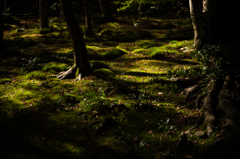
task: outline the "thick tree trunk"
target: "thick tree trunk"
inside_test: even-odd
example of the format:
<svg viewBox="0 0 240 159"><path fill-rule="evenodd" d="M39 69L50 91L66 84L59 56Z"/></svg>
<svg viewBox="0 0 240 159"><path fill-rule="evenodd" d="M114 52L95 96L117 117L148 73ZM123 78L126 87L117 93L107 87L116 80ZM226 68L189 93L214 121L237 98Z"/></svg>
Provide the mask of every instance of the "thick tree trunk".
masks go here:
<svg viewBox="0 0 240 159"><path fill-rule="evenodd" d="M71 0L60 0L63 12L68 28L69 32L70 32L73 43L74 49L74 65L72 68L65 72L60 72L58 76L59 79L70 78L76 78L80 79L82 77L80 76L85 76L89 75L93 73L93 71L90 66L90 64L88 60L86 46L83 38L83 34L77 22L76 15L74 12L72 5Z"/></svg>
<svg viewBox="0 0 240 159"><path fill-rule="evenodd" d="M91 19L89 7L88 0L83 0L84 4L85 14L86 28L86 36L91 35L93 34L92 27Z"/></svg>
<svg viewBox="0 0 240 159"><path fill-rule="evenodd" d="M40 21L40 29L44 28L48 28L49 27L48 20L48 11L47 0L39 0L39 5L40 9L39 13Z"/></svg>
<svg viewBox="0 0 240 159"><path fill-rule="evenodd" d="M210 15L209 24L209 44L215 44L234 45L239 46L240 38L239 39L240 33L238 26L239 25L237 20L235 20L239 17L239 13L237 1L231 2L232 3L227 3L223 1L214 0L210 0L212 1L209 1L209 11Z"/></svg>

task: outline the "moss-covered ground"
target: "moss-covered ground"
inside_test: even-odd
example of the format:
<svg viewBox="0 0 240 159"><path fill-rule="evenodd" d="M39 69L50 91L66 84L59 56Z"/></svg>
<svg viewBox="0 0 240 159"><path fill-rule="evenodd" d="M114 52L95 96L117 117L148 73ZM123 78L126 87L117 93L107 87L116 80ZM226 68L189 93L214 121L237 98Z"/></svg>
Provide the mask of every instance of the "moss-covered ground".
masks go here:
<svg viewBox="0 0 240 159"><path fill-rule="evenodd" d="M194 57L194 52L183 52L181 48L191 49L193 33L189 19L160 19L125 17L118 17L116 21L103 24L95 24L94 29L95 36L85 37L90 63L95 72L92 76L86 77L77 82L70 80L58 80L54 76L59 72L69 69L73 63L73 45L65 23L58 23L51 17L50 22L51 29L39 31L36 19L20 19L20 23L16 25L10 24L5 24L4 39L8 52L0 55L0 119L1 131L0 154L1 158L37 159L68 158L151 158L191 158L197 149L211 142L214 137L207 139L192 138L193 147L179 151L174 150L180 133L193 125L199 113L194 107L194 101L185 101L180 91L189 84L176 83L169 81L168 70L172 68L198 66L198 62ZM25 23L29 25L27 29L20 29Z"/></svg>

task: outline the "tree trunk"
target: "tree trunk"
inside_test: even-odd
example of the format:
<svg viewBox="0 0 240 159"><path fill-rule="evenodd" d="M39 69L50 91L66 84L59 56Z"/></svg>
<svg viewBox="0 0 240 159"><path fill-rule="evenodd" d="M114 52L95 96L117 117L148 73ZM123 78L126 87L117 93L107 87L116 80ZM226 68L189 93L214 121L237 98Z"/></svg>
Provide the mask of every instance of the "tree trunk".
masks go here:
<svg viewBox="0 0 240 159"><path fill-rule="evenodd" d="M111 13L112 8L110 6L110 1L108 0L99 0L101 12L101 21L108 21L113 19L112 12Z"/></svg>
<svg viewBox="0 0 240 159"><path fill-rule="evenodd" d="M88 0L83 0L84 4L85 14L86 28L86 36L91 35L93 34L92 27L91 19L89 7Z"/></svg>
<svg viewBox="0 0 240 159"><path fill-rule="evenodd" d="M206 34L205 30L206 26L206 20L204 20L205 16L206 15L201 12L203 12L202 9L204 7L200 6L202 5L201 1L197 0L189 0L190 15L191 17L194 33L194 40L193 47L197 49L199 49L203 46L205 45L205 40ZM204 9L205 13L208 13L205 11Z"/></svg>
<svg viewBox="0 0 240 159"><path fill-rule="evenodd" d="M36 12L39 17L39 0L36 0Z"/></svg>
<svg viewBox="0 0 240 159"><path fill-rule="evenodd" d="M200 111L204 109L204 121L207 125L207 135L210 137L216 127L216 123L218 123L219 134L216 136L222 136L226 129L226 128L230 128L239 127L237 124L237 120L239 112L238 103L240 99L240 94L237 93L240 92L239 83L240 78L235 78L237 77L239 56L235 55L240 53L240 44L240 31L238 27L238 21L236 20L239 15L238 6L237 2L225 3L227 2L216 0L203 0L202 10L203 20L208 21L207 26L202 27L204 34L199 39L204 41L204 44L215 45L220 46L215 50L218 54L209 59L209 61L216 70L211 74L209 82L207 86L205 86L205 90L198 92L202 94L206 93L204 101L203 106ZM190 0L190 10L193 22L194 31L199 31L199 25L196 21L194 7L194 0ZM217 60L213 58L221 58L228 62L228 64L223 63L221 67L216 64ZM197 124L184 133L189 134L191 130L195 129ZM226 73L217 72L217 68L221 70ZM191 91L191 86L184 90ZM223 125L222 121L226 121ZM195 103L199 106L198 102ZM195 41L198 38L194 38ZM208 67L212 67L209 64Z"/></svg>
<svg viewBox="0 0 240 159"><path fill-rule="evenodd" d="M0 50L4 49L3 48L3 27L4 23L3 25L3 20L2 11L0 14L1 14L0 17Z"/></svg>
<svg viewBox="0 0 240 159"><path fill-rule="evenodd" d="M89 75L93 73L93 71L88 60L86 46L83 38L83 34L77 22L76 15L74 12L72 5L71 0L60 0L63 12L67 25L69 32L70 32L73 43L74 49L74 66L67 71L65 72L60 72L58 76L59 79L70 78L78 78L79 81L81 78L81 76L85 76Z"/></svg>
<svg viewBox="0 0 240 159"><path fill-rule="evenodd" d="M49 27L48 20L48 11L47 0L39 0L39 5L40 9L39 13L40 21L40 29L44 28L48 28Z"/></svg>

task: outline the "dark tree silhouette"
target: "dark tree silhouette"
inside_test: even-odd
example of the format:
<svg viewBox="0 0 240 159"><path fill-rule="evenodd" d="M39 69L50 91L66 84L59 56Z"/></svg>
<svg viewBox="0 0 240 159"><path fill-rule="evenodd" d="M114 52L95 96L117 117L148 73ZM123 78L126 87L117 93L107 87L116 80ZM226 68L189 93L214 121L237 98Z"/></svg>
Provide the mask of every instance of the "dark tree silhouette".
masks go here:
<svg viewBox="0 0 240 159"><path fill-rule="evenodd" d="M57 78L61 79L68 78L75 78L78 80L80 80L82 76L92 75L93 71L88 60L86 46L83 38L83 34L81 29L80 28L78 23L77 22L76 15L73 9L72 5L71 0L60 0L63 12L67 25L69 32L70 32L73 43L74 49L74 64L68 71L59 73Z"/></svg>
<svg viewBox="0 0 240 159"><path fill-rule="evenodd" d="M40 29L44 28L48 28L49 27L48 20L48 9L47 0L39 0L39 10L40 24Z"/></svg>

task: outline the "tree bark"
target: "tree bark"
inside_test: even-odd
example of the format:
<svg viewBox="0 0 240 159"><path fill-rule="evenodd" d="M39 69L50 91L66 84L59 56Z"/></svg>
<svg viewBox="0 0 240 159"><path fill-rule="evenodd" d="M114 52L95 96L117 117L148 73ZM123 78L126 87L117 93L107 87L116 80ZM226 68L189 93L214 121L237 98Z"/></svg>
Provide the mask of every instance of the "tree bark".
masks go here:
<svg viewBox="0 0 240 159"><path fill-rule="evenodd" d="M1 13L0 18L0 50L4 49L3 48L3 24L4 26L3 21L3 16L1 11L0 15Z"/></svg>
<svg viewBox="0 0 240 159"><path fill-rule="evenodd" d="M194 40L193 47L197 49L200 49L203 45L204 47L205 42L203 41L205 41L206 31L205 33L206 24L205 24L206 22L202 13L202 9L201 2L197 0L189 0L190 15L191 17L194 33Z"/></svg>
<svg viewBox="0 0 240 159"><path fill-rule="evenodd" d="M89 75L93 73L93 71L88 60L86 46L83 38L83 34L77 22L76 15L73 9L72 5L71 0L60 0L63 12L67 25L69 32L70 32L73 43L74 49L74 65L72 68L65 72L60 72L58 76L59 79L70 78L78 78L79 81L81 77L81 76L85 76Z"/></svg>
<svg viewBox="0 0 240 159"><path fill-rule="evenodd" d="M112 12L111 14L112 7L111 9L109 0L99 0L101 13L101 20L104 21L108 21L113 19Z"/></svg>
<svg viewBox="0 0 240 159"><path fill-rule="evenodd" d="M84 4L85 14L86 28L86 36L94 34L93 33L92 28L91 17L89 7L88 0L83 0Z"/></svg>
<svg viewBox="0 0 240 159"><path fill-rule="evenodd" d="M47 28L49 28L48 19L48 11L47 0L39 0L39 5L40 9L39 13L40 21L40 29Z"/></svg>

